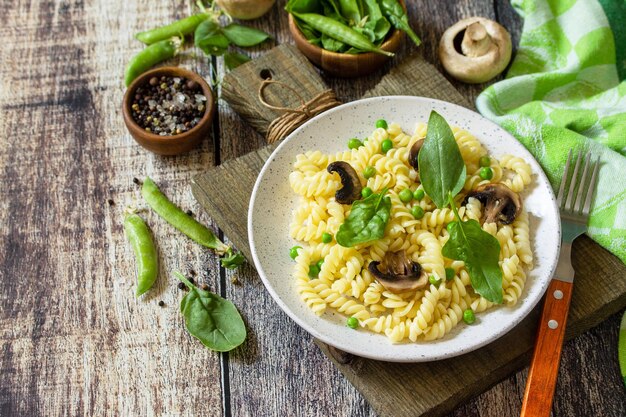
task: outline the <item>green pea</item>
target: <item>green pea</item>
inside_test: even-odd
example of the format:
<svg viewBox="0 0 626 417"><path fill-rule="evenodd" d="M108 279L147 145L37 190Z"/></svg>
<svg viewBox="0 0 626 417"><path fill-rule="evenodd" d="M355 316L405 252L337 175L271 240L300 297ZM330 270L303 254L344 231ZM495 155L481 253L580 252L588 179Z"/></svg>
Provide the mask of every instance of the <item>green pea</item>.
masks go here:
<svg viewBox="0 0 626 417"><path fill-rule="evenodd" d="M491 163L490 158L489 156L485 155L479 158L479 165L482 167L489 167Z"/></svg>
<svg viewBox="0 0 626 417"><path fill-rule="evenodd" d="M353 329L357 329L359 324L358 319L357 319L354 317L349 317L346 322L347 326Z"/></svg>
<svg viewBox="0 0 626 417"><path fill-rule="evenodd" d="M386 153L393 148L393 142L389 139L385 139L381 144L381 149L382 153Z"/></svg>
<svg viewBox="0 0 626 417"><path fill-rule="evenodd" d="M356 138L353 138L348 141L348 148L351 149L357 149L362 146L363 146L363 144L360 140Z"/></svg>
<svg viewBox="0 0 626 417"><path fill-rule="evenodd" d="M324 262L324 259L320 259L317 263L316 265L317 265L321 272L321 270L322 266Z"/></svg>
<svg viewBox="0 0 626 417"><path fill-rule="evenodd" d="M491 180L493 177L493 170L489 167L484 167L480 169L479 176L484 180Z"/></svg>
<svg viewBox="0 0 626 417"><path fill-rule="evenodd" d="M424 198L425 194L424 190L420 188L417 188L413 194L413 198L419 201L420 201Z"/></svg>
<svg viewBox="0 0 626 417"><path fill-rule="evenodd" d="M368 179L376 175L376 169L372 166L368 166L364 168L363 174L364 178Z"/></svg>
<svg viewBox="0 0 626 417"><path fill-rule="evenodd" d="M366 198L373 194L373 192L371 188L369 187L364 187L361 192L363 198Z"/></svg>
<svg viewBox="0 0 626 417"><path fill-rule="evenodd" d="M388 124L387 124L386 120L382 119L380 119L376 121L376 128L381 128L386 129L388 128Z"/></svg>
<svg viewBox="0 0 626 417"><path fill-rule="evenodd" d="M463 320L468 324L473 324L475 321L476 320L474 312L470 309L466 309L463 313Z"/></svg>
<svg viewBox="0 0 626 417"><path fill-rule="evenodd" d="M429 282L433 285L438 286L441 282L441 280L437 278L436 277L436 276L431 274L429 277Z"/></svg>
<svg viewBox="0 0 626 417"><path fill-rule="evenodd" d="M320 272L320 267L316 264L312 264L309 266L309 270L308 275L310 278L317 278Z"/></svg>
<svg viewBox="0 0 626 417"><path fill-rule="evenodd" d="M411 212L415 219L419 220L423 218L425 213L422 207L418 205L416 205L412 207Z"/></svg>
<svg viewBox="0 0 626 417"><path fill-rule="evenodd" d="M406 203L410 202L413 198L413 193L408 189L403 189L398 195L399 199L404 203Z"/></svg>
<svg viewBox="0 0 626 417"><path fill-rule="evenodd" d="M300 246L294 246L290 249L289 254L290 258L293 260L295 260L298 255L298 250L303 248Z"/></svg>
<svg viewBox="0 0 626 417"><path fill-rule="evenodd" d="M332 234L325 232L322 235L322 242L324 243L328 243L332 242L333 237Z"/></svg>
<svg viewBox="0 0 626 417"><path fill-rule="evenodd" d="M446 268L445 267L446 280L450 281L451 280L454 278L455 274L455 270L452 268L448 268L450 267Z"/></svg>

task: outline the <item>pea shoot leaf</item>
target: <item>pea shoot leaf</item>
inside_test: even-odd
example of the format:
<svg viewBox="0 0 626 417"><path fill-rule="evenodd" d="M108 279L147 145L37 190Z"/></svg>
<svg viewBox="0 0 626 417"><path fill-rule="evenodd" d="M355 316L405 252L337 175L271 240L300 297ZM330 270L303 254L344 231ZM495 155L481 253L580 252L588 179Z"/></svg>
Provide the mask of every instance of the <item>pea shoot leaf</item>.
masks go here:
<svg viewBox="0 0 626 417"><path fill-rule="evenodd" d="M222 32L224 35L231 43L240 47L250 47L261 43L270 38L270 35L263 31L234 23L232 23L222 28Z"/></svg>
<svg viewBox="0 0 626 417"><path fill-rule="evenodd" d="M386 189L379 194L373 194L366 198L356 201L352 204L352 208L348 217L340 227L336 235L337 243L345 247L351 247L363 243L382 238L384 235L385 229L390 217L391 205L390 197L385 197Z"/></svg>
<svg viewBox="0 0 626 417"><path fill-rule="evenodd" d="M226 254L222 257L220 261L222 266L228 269L235 269L244 263L245 259L242 254L234 252L230 247Z"/></svg>
<svg viewBox="0 0 626 417"><path fill-rule="evenodd" d="M496 238L483 230L478 222L474 220L469 220L465 222L457 220L449 224L448 229L450 237L442 249L442 253L445 257L463 261L469 273L471 284L475 291L489 301L496 303L502 303L503 299L502 290L502 271L499 265L500 244Z"/></svg>
<svg viewBox="0 0 626 417"><path fill-rule="evenodd" d="M427 134L423 145L419 152L419 168L421 181L426 194L431 198L438 208L442 208L448 205L448 196L451 192L453 198L462 188L466 178L466 167L455 139L452 130L444 118L436 112L432 111L429 118Z"/></svg>
<svg viewBox="0 0 626 417"><path fill-rule="evenodd" d="M204 51L208 55L223 55L230 44L230 40L222 33L222 29L216 21L212 19L207 19L198 26L194 34L194 41L195 45Z"/></svg>

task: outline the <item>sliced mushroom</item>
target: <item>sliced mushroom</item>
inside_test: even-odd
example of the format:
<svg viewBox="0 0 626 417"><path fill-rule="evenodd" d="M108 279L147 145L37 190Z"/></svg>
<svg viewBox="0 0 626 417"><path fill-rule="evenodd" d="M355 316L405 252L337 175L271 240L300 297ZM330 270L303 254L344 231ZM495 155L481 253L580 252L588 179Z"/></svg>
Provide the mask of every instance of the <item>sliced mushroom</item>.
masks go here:
<svg viewBox="0 0 626 417"><path fill-rule="evenodd" d="M410 150L409 155L409 163L417 172L419 167L418 155L419 157L419 152L424 143L425 138L421 138L413 144Z"/></svg>
<svg viewBox="0 0 626 417"><path fill-rule="evenodd" d="M429 282L428 275L422 268L420 264L413 262L407 258L404 250L395 253L389 252L386 254L382 264L377 261L370 262L368 266L368 270L382 286L389 291L396 293L412 290L421 289L427 287ZM380 264L382 268L382 272L379 268Z"/></svg>
<svg viewBox="0 0 626 417"><path fill-rule="evenodd" d="M348 163L344 161L336 161L328 165L327 170L330 173L335 173L339 174L342 184L342 188L337 191L335 195L336 201L342 204L350 204L361 197L362 186L359 178L353 167Z"/></svg>
<svg viewBox="0 0 626 417"><path fill-rule="evenodd" d="M458 22L445 31L440 41L439 48L439 57L446 71L455 78L468 83L480 83L485 82L493 78L504 70L511 59L512 45L510 36L506 29L496 22L482 17L471 17Z"/></svg>
<svg viewBox="0 0 626 417"><path fill-rule="evenodd" d="M485 184L478 187L473 191L468 194L466 198L473 197L479 200L484 206L484 214L483 212L484 223L489 223L498 221L503 224L509 224L513 222L522 209L522 201L518 194L505 185L499 184Z"/></svg>

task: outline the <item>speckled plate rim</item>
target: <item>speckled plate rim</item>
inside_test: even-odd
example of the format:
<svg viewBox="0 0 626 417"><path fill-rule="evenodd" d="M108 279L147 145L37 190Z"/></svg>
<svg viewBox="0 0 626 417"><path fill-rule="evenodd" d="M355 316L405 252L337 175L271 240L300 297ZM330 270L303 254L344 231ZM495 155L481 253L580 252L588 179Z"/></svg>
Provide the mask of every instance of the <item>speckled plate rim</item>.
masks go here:
<svg viewBox="0 0 626 417"><path fill-rule="evenodd" d="M554 194L547 177L534 157L511 135L499 126L473 111L458 105L430 98L413 96L381 96L349 102L327 111L313 118L291 133L273 152L264 165L255 183L251 197L248 215L248 235L254 264L267 290L282 310L300 326L316 338L339 349L365 358L393 362L425 362L445 359L471 352L492 342L506 334L524 319L542 298L555 271L560 249L561 234L559 213ZM542 200L544 215L537 217L540 221L547 218L552 222L552 228L544 232L549 234L552 242L542 242L542 246L550 252L541 268L541 275L532 277L531 298L527 284L517 306L510 308L500 306L479 315L504 316L505 320L490 319L489 323L501 324L493 331L483 331L476 337L465 337L464 342L455 339L464 331L470 331L481 325L466 326L460 325L442 339L426 342L422 341L397 344L391 344L385 335L378 334L362 329L349 336L343 333L353 331L344 326L338 327L342 319L345 324L345 317L339 313L333 312L318 317L306 306L297 293L293 294L303 307L297 310L290 307L277 291L267 274L272 274L271 265L264 265L259 258L254 227L255 219L262 215L257 208L259 193L278 156L304 133L323 119L328 119L362 106L378 108L377 114L391 122L397 122L389 112L393 104L409 104L426 111L435 110L441 113L451 124L466 129L476 135L491 153L491 137L482 135L461 123L454 122L462 115L469 118L467 124L478 123L496 133L514 148L513 154L524 158L531 166L538 187L542 187L550 202ZM531 240L535 257L539 243L533 235L533 226L531 221ZM411 123L426 122L426 118L416 117ZM527 274L528 278L540 268L536 265ZM340 329L341 333L329 333L328 328ZM328 133L324 140L329 142L335 133ZM284 254L276 253L274 260L279 259ZM316 149L324 148L323 140ZM293 242L286 232L285 239ZM287 279L293 279L291 273ZM316 132L318 138L323 136Z"/></svg>

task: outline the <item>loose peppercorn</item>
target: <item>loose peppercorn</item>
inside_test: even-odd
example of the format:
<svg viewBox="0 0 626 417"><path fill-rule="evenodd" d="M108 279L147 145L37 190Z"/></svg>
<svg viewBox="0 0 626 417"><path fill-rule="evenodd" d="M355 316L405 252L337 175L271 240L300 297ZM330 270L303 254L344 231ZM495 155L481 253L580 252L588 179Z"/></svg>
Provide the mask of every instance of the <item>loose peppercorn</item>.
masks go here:
<svg viewBox="0 0 626 417"><path fill-rule="evenodd" d="M187 210L186 213L188 216L193 216L193 212L191 210Z"/></svg>
<svg viewBox="0 0 626 417"><path fill-rule="evenodd" d="M203 289L201 290L208 291L209 291L209 286L207 284L203 284L201 288Z"/></svg>
<svg viewBox="0 0 626 417"><path fill-rule="evenodd" d="M163 300L160 300L158 303L159 306L162 307L165 305L165 304Z"/></svg>
<svg viewBox="0 0 626 417"><path fill-rule="evenodd" d="M132 181L134 182L132 183L139 184L140 184L140 182L138 178L134 177Z"/></svg>
<svg viewBox="0 0 626 417"><path fill-rule="evenodd" d="M194 279L190 277L189 279L188 279L191 284L195 285L195 281Z"/></svg>
<svg viewBox="0 0 626 417"><path fill-rule="evenodd" d="M113 199L108 199L107 202L110 206L113 206L115 203Z"/></svg>
<svg viewBox="0 0 626 417"><path fill-rule="evenodd" d="M185 284L183 282L179 282L178 285L178 289L183 290L187 289L186 288Z"/></svg>

